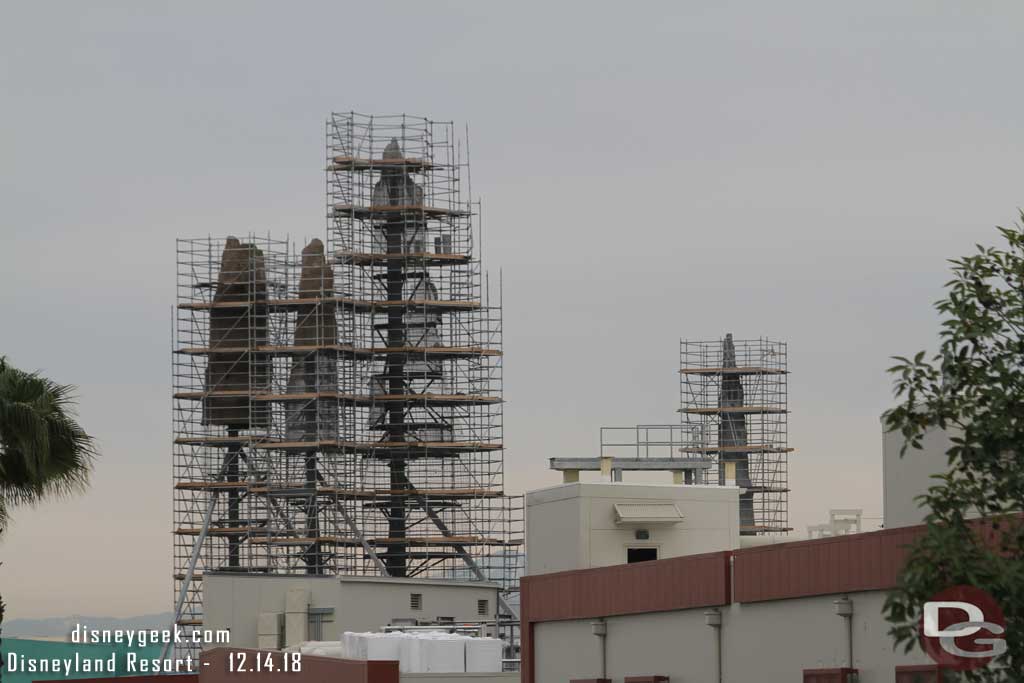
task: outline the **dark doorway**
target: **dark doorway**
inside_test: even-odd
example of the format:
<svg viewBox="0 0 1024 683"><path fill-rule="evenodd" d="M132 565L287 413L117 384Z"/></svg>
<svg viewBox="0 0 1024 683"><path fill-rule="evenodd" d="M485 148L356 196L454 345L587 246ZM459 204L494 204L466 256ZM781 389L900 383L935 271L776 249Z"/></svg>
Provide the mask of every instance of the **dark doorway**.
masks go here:
<svg viewBox="0 0 1024 683"><path fill-rule="evenodd" d="M649 547L643 548L627 548L627 563L632 563L657 560L657 548Z"/></svg>

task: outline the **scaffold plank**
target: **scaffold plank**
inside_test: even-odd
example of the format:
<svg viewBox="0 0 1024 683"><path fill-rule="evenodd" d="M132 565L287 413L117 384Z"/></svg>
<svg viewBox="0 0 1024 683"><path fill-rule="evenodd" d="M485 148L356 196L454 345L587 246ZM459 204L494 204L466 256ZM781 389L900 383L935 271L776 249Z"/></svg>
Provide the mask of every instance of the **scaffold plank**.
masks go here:
<svg viewBox="0 0 1024 683"><path fill-rule="evenodd" d="M258 353L285 356L298 356L320 352L334 352L366 358L376 356L404 354L409 356L467 358L478 356L498 357L502 355L502 350L480 347L417 346L373 347L363 347L357 348L350 345L324 344L322 345L262 345L250 347L230 346L206 347L186 347L175 350L175 353L185 355L207 355L211 353Z"/></svg>
<svg viewBox="0 0 1024 683"><path fill-rule="evenodd" d="M747 444L738 446L715 446L693 447L679 447L677 452L691 454L714 453L789 453L796 450L790 447L775 445L753 444Z"/></svg>
<svg viewBox="0 0 1024 683"><path fill-rule="evenodd" d="M335 253L335 258L341 263L362 266L384 265L395 262L407 262L422 265L436 266L453 265L469 263L473 258L467 254L423 252L404 252L395 254L372 252L359 252L340 250Z"/></svg>
<svg viewBox="0 0 1024 683"><path fill-rule="evenodd" d="M469 212L463 209L455 209L419 204L397 205L377 205L361 206L349 204L335 204L333 208L336 215L349 215L362 220L377 218L392 215L398 215L421 216L433 218L460 217L468 216Z"/></svg>
<svg viewBox="0 0 1024 683"><path fill-rule="evenodd" d="M706 368L696 367L686 367L679 370L680 374L687 374L711 376L718 375L764 375L787 374L788 370L770 367L747 366L743 367L710 367Z"/></svg>
<svg viewBox="0 0 1024 683"><path fill-rule="evenodd" d="M397 158L370 158L340 155L331 158L331 164L327 169L331 171L370 171L399 169L408 172L433 170L438 167L431 161L426 159L401 157Z"/></svg>
<svg viewBox="0 0 1024 683"><path fill-rule="evenodd" d="M501 402L500 397L472 395L447 395L427 393L360 395L353 395L329 391L274 394L254 393L244 390L213 390L215 391L181 392L173 394L173 398L181 400L204 400L214 398L247 397L254 402L302 402L318 400L330 400L353 405L366 406L388 403L403 403L442 406L456 406L490 404Z"/></svg>
<svg viewBox="0 0 1024 683"><path fill-rule="evenodd" d="M338 296L312 297L250 301L203 301L179 303L178 309L196 311L230 309L246 310L259 306L282 310L293 310L305 306L326 305L331 304L361 312L372 312L376 310L401 309L408 309L443 312L480 309L482 305L479 301L461 300L423 299L380 300Z"/></svg>
<svg viewBox="0 0 1024 683"><path fill-rule="evenodd" d="M788 412L787 408L771 406L715 406L713 407L699 407L681 408L678 412L690 414L783 414Z"/></svg>

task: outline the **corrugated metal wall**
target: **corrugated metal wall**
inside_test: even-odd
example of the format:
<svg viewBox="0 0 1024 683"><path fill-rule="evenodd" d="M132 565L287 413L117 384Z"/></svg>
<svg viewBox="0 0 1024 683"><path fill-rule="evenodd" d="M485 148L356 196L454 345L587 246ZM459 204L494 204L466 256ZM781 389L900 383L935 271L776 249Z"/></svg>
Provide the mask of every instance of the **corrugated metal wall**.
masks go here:
<svg viewBox="0 0 1024 683"><path fill-rule="evenodd" d="M575 619L636 613L665 611L722 605L729 603L729 551L655 561L524 577L522 584L522 612L533 622Z"/></svg>
<svg viewBox="0 0 1024 683"><path fill-rule="evenodd" d="M906 557L906 546L921 534L921 527L904 528L744 549L734 552L734 599L738 602L749 602L871 590L883 590L895 587L897 577Z"/></svg>

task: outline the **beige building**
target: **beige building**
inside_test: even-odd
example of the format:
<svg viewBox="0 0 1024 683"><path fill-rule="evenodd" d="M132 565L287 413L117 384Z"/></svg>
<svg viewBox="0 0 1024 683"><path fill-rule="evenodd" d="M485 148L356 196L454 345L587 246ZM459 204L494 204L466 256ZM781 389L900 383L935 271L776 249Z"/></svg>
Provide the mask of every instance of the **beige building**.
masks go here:
<svg viewBox="0 0 1024 683"><path fill-rule="evenodd" d="M534 574L624 564L633 561L654 560L739 547L739 488L732 486L691 485L644 485L620 483L584 483L576 482L533 491L527 494L527 574Z"/></svg>
<svg viewBox="0 0 1024 683"><path fill-rule="evenodd" d="M338 640L343 632L380 631L382 627L397 623L434 622L474 622L493 621L497 607L498 585L476 581L459 581L361 576L312 576L243 574L223 572L204 575L204 608L206 616L204 628L231 630L231 647L273 649L310 640Z"/></svg>
<svg viewBox="0 0 1024 683"><path fill-rule="evenodd" d="M908 448L902 458L900 452L905 440L899 432L883 432L882 439L883 461L883 524L886 529L923 523L926 513L914 498L927 492L928 487L935 483L931 476L948 471L947 451L952 445L950 432L932 428L923 436L921 449Z"/></svg>

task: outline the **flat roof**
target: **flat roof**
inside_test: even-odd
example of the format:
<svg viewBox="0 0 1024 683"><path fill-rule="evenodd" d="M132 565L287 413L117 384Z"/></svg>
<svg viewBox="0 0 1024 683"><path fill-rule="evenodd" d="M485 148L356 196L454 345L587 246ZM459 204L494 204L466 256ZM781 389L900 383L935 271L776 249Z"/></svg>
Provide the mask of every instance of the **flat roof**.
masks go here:
<svg viewBox="0 0 1024 683"><path fill-rule="evenodd" d="M368 583L414 585L420 585L440 587L466 587L492 589L500 589L499 584L489 581L481 581L465 579L447 579L358 575L330 575L257 573L222 571L207 571L204 576L216 577L221 578L225 577L242 579L285 580L309 580L336 581L340 583ZM459 571L470 571L467 569Z"/></svg>
<svg viewBox="0 0 1024 683"><path fill-rule="evenodd" d="M528 503L539 503L588 496L592 497L687 500L695 500L707 497L712 499L720 497L731 497L739 495L740 487L735 486L704 484L650 484L619 482L570 482L528 491L526 497Z"/></svg>

